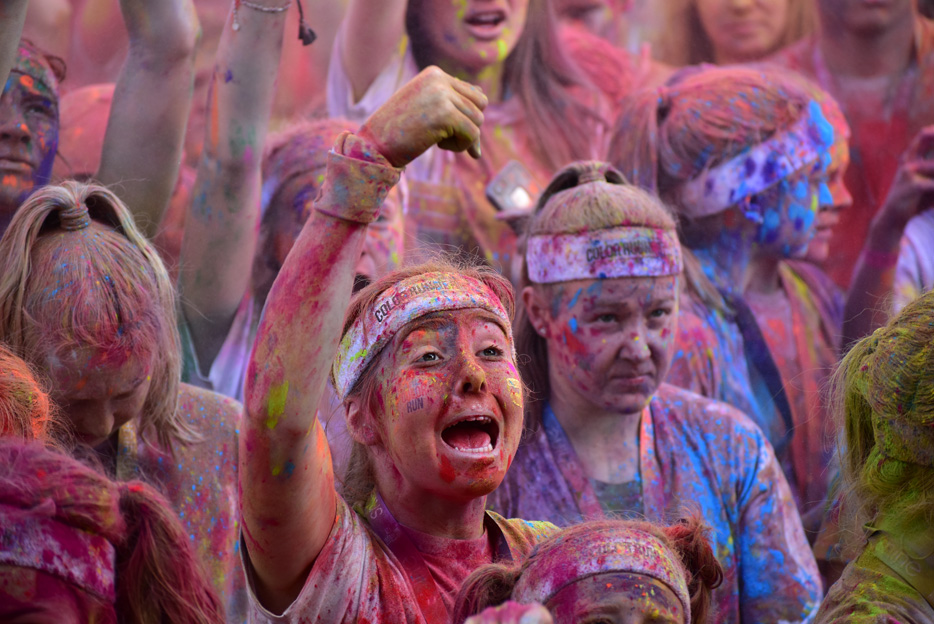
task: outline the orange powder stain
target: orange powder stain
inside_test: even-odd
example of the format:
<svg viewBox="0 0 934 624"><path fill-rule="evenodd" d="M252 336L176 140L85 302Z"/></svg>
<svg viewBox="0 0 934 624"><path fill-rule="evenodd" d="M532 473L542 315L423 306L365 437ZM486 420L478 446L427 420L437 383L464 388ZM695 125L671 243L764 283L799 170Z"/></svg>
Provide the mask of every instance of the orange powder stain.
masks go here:
<svg viewBox="0 0 934 624"><path fill-rule="evenodd" d="M444 456L440 456L441 469L440 476L444 482L449 483L453 482L456 477L455 471L449 460Z"/></svg>

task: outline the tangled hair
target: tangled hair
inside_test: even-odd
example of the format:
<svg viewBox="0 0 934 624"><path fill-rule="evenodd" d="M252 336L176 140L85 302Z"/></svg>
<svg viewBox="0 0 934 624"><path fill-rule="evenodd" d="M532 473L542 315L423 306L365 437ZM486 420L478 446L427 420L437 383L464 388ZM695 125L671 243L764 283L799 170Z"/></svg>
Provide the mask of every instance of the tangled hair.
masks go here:
<svg viewBox="0 0 934 624"><path fill-rule="evenodd" d="M661 15L658 22L661 27L653 44L653 52L658 60L676 67L715 62L713 45L703 26L696 6L697 0L666 0L660 3ZM816 31L818 24L817 14L812 0L789 0L789 11L786 29L776 49L767 51L767 55L777 51Z"/></svg>
<svg viewBox="0 0 934 624"><path fill-rule="evenodd" d="M559 24L550 0L529 0L524 29L514 49L504 61L503 91L513 94L519 101L529 129L529 135L539 155L554 171L573 160L592 157L592 139L597 132L605 129L605 121L596 109L582 103L574 92L594 93L594 87L571 58L559 38ZM423 68L438 62L425 33L429 25L424 23L423 3L435 0L408 0L406 16L406 29L412 44L412 52L418 67Z"/></svg>
<svg viewBox="0 0 934 624"><path fill-rule="evenodd" d="M262 166L262 213L259 236L252 272L252 289L257 312L261 311L273 283L281 268L281 261L276 255L275 241L277 234L282 233L295 240L307 220L312 200L317 196L323 183L328 154L338 135L345 131L354 131L357 125L339 118L297 122L268 139ZM299 195L305 202L286 204L282 192L293 179L304 175L307 183Z"/></svg>
<svg viewBox="0 0 934 624"><path fill-rule="evenodd" d="M659 539L682 564L690 598L690 624L706 624L711 614L711 592L722 584L723 571L713 551L708 538L709 529L699 514L693 514L671 526L663 527L649 522L608 519L585 522L565 528L539 543L524 561L485 565L475 570L463 583L456 599L453 622L461 624L469 617L511 599L513 591L522 575L538 558L563 549L574 551L574 545L605 532L629 528L649 533Z"/></svg>
<svg viewBox="0 0 934 624"><path fill-rule="evenodd" d="M541 195L519 243L518 252L522 260L520 289L531 285L525 256L529 237L541 235L573 234L622 226L645 227L674 231L677 226L675 218L669 209L655 196L627 182L621 173L607 164L593 161L573 162L558 172ZM546 339L535 330L524 306L520 306L514 329L521 376L530 389L530 399L526 403L526 425L532 430L539 425L544 402L550 396L548 349ZM540 288L554 288L554 285L541 285Z"/></svg>
<svg viewBox="0 0 934 624"><path fill-rule="evenodd" d="M863 526L880 514L905 526L921 521L927 526L934 524L934 466L903 461L885 453L874 431L874 419L889 418L934 430L934 290L923 295L904 308L899 315L871 335L858 342L841 361L832 380L834 418L838 437L837 446L843 480L844 506L847 510L847 534L853 536L848 546L858 549L864 542ZM908 449L920 449L931 456L934 443L930 434L898 439L897 431L888 426L886 432L894 443Z"/></svg>
<svg viewBox="0 0 934 624"><path fill-rule="evenodd" d="M342 331L342 338L349 330L358 317L371 307L383 293L400 282L424 273L437 272L457 273L462 276L483 282L499 300L508 316L512 318L515 311L515 302L513 288L507 279L488 266L460 264L451 258L440 257L428 262L401 268L378 279L355 294L348 307ZM347 468L347 473L340 487L340 492L345 501L351 506L364 504L375 490L375 479L366 446L354 440ZM348 394L347 399L358 399L371 415L378 416L381 412L382 399L378 395L375 372L384 356L382 352L370 362Z"/></svg>
<svg viewBox="0 0 934 624"><path fill-rule="evenodd" d="M152 353L151 385L140 416L139 429L143 439L155 435L161 448L171 450L173 442L197 441L198 434L176 414L181 370L181 351L176 322L176 302L172 282L158 253L137 229L127 208L116 195L102 186L70 182L42 187L19 208L0 242L0 266L5 267L0 278L0 338L19 356L43 372L48 363L43 358L50 353L62 354L71 349L88 348L127 354L148 350Z"/></svg>
<svg viewBox="0 0 934 624"><path fill-rule="evenodd" d="M0 437L14 437L24 440L40 441L53 446L64 434L64 429L56 417L48 394L27 363L0 344Z"/></svg>
<svg viewBox="0 0 934 624"><path fill-rule="evenodd" d="M211 624L224 622L223 608L186 533L165 498L151 487L138 481L119 484L71 458L36 444L13 439L0 440L0 504L20 509L39 517L49 517L65 525L105 538L114 546L116 553L116 609L118 621L130 624L161 624L165 622L183 622L193 624Z"/></svg>

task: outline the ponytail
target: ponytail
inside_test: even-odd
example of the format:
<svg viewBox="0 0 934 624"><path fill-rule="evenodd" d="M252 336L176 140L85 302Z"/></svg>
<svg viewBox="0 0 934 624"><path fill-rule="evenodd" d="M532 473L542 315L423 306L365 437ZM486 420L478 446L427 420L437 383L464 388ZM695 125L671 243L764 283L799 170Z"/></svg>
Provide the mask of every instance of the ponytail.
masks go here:
<svg viewBox="0 0 934 624"><path fill-rule="evenodd" d="M691 604L691 624L706 624L711 614L711 607L712 590L720 586L723 580L723 570L712 549L708 536L710 531L699 514L693 514L673 525L662 529L663 533L668 537L679 556L688 574L688 588Z"/></svg>
<svg viewBox="0 0 934 624"><path fill-rule="evenodd" d="M122 543L116 548L117 610L128 624L161 624L165 622L183 622L187 624L219 624L224 622L223 608L204 571L201 563L167 501L152 488L136 480L119 486L119 507L127 525Z"/></svg>
<svg viewBox="0 0 934 624"><path fill-rule="evenodd" d="M666 86L653 89L645 89L627 98L622 105L623 109L612 135L608 155L608 159L631 183L659 195L659 124L666 116L671 106L670 94Z"/></svg>

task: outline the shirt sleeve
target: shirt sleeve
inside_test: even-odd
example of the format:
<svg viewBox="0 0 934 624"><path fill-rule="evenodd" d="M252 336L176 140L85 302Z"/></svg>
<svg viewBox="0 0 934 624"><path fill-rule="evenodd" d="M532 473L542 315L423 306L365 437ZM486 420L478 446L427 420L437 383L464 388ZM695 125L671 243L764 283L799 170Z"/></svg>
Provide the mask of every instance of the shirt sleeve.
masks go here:
<svg viewBox="0 0 934 624"><path fill-rule="evenodd" d="M893 289L893 315L898 313L908 304L924 292L921 264L926 253L932 257L927 261L934 264L934 253L929 251L934 248L934 240L925 240L924 231L921 220L916 216L908 224L901 242L898 260L896 265ZM925 253L925 243L928 247Z"/></svg>
<svg viewBox="0 0 934 624"><path fill-rule="evenodd" d="M740 489L740 510L737 551L741 577L739 581L741 618L742 622L811 622L822 597L821 581L815 560L807 541L790 489L772 448L760 431L749 431L749 449L757 454L746 473L739 476L737 485Z"/></svg>

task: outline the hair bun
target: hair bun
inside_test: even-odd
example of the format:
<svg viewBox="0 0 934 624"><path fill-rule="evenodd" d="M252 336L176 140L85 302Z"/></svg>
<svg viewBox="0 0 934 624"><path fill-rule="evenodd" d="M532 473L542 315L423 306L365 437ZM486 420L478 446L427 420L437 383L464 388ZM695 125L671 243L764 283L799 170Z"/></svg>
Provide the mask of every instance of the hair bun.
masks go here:
<svg viewBox="0 0 934 624"><path fill-rule="evenodd" d="M60 221L61 228L68 231L77 231L82 230L90 226L91 220L88 210L84 204L79 204L66 208L60 209L58 213Z"/></svg>
<svg viewBox="0 0 934 624"><path fill-rule="evenodd" d="M600 162L593 161L585 163L578 177L578 185L594 182L607 182L607 173L611 169L608 164Z"/></svg>

